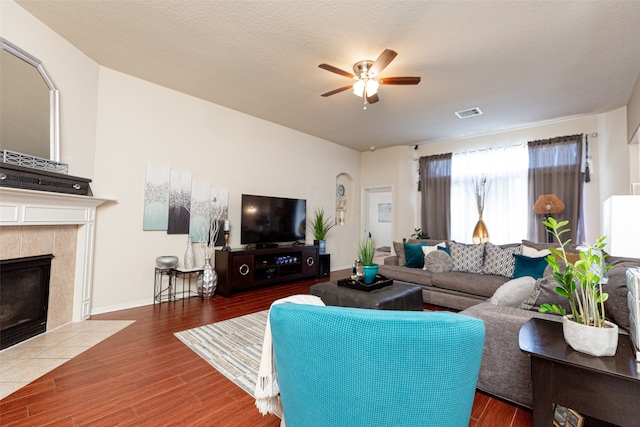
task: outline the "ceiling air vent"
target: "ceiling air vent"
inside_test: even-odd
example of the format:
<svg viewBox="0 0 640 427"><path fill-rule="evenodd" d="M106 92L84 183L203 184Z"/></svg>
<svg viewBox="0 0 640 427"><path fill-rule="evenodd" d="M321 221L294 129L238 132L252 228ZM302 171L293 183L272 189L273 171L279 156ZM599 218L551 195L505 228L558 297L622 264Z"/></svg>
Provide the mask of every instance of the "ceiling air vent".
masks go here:
<svg viewBox="0 0 640 427"><path fill-rule="evenodd" d="M481 115L483 114L482 112L479 108L475 107L473 108L456 112L454 113L461 119L463 119L475 116Z"/></svg>

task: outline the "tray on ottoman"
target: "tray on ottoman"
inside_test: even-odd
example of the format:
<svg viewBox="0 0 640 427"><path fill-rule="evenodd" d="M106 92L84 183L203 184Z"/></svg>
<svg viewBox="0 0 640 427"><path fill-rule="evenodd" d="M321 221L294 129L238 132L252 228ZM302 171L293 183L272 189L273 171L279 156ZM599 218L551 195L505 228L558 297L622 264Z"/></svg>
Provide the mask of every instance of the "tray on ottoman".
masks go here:
<svg viewBox="0 0 640 427"><path fill-rule="evenodd" d="M375 280L370 284L366 284L362 281L356 280L350 278L338 280L336 285L340 286L363 291L367 291L367 292L379 289L393 284L393 280L381 275L376 275Z"/></svg>
<svg viewBox="0 0 640 427"><path fill-rule="evenodd" d="M367 292L338 285L336 281L329 281L315 284L310 287L310 294L320 297L326 305L333 306L351 307L386 310L408 310L423 311L422 289L420 286L397 281L391 285L383 287L371 292Z"/></svg>

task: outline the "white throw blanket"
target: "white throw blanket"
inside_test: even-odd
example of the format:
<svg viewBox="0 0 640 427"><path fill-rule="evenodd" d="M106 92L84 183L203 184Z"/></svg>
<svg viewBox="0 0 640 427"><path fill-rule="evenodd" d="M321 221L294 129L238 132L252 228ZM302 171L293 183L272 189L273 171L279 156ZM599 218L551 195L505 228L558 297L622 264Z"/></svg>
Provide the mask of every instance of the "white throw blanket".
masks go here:
<svg viewBox="0 0 640 427"><path fill-rule="evenodd" d="M281 427L285 427L284 417L282 413L276 369L273 353L272 339L269 316L268 315L266 324L262 350L261 360L258 372L258 377L255 390L256 401L256 405L262 415L272 413L282 418ZM272 303L271 307L277 304L288 303L294 303L321 306L325 305L319 297L311 295L296 295L277 300Z"/></svg>

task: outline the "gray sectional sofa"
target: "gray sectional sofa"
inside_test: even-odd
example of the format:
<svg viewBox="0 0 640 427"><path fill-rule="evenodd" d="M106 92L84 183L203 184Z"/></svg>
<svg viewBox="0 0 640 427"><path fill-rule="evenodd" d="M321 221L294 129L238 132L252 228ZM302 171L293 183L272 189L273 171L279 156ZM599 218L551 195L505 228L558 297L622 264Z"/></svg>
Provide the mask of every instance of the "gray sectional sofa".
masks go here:
<svg viewBox="0 0 640 427"><path fill-rule="evenodd" d="M385 259L385 264L379 267L379 274L394 280L422 286L423 301L426 303L450 308L458 310L462 310L485 301L492 296L499 287L510 279L501 276L478 274L473 273L457 272L429 273L428 271L390 264Z"/></svg>
<svg viewBox="0 0 640 427"><path fill-rule="evenodd" d="M539 313L536 308L546 302L566 305L566 301L554 292L556 284L550 277L550 269L546 269L543 277L534 281L533 291L527 301L515 306L512 301L504 305L494 297L494 293L503 285L510 282L510 278L504 276L456 272L433 273L419 268L410 268L398 265L399 260L397 256L387 258L378 271L382 274L397 281L421 285L423 292L423 300L427 303L457 309L463 314L479 318L484 321L486 330L485 344L477 388L492 395L529 408L532 408L532 397L529 356L520 351L518 343L519 330L528 320L535 317L560 322L561 318L556 315ZM608 257L605 262L613 267L608 273L609 282L604 289L610 294L606 306L607 316L619 326L622 335L626 335L629 328L629 313L627 304L626 273L627 268L640 267L640 259ZM547 244L535 244L524 242L539 249L544 248ZM439 241L426 241L433 246ZM425 241L409 241L415 244ZM509 248L514 245L502 245Z"/></svg>
<svg viewBox="0 0 640 427"><path fill-rule="evenodd" d="M397 255L384 258L384 264L379 267L379 274L394 280L422 286L423 300L426 303L459 310L463 310L469 307L485 301L493 295L497 289L511 279L504 276L488 274L482 274L466 272L450 272L434 273L422 268L409 268L401 264L401 258ZM411 239L406 242L413 245L424 244L434 246L444 241L441 240L419 240ZM499 245L506 248L519 244ZM450 240L445 242L447 245L451 244Z"/></svg>

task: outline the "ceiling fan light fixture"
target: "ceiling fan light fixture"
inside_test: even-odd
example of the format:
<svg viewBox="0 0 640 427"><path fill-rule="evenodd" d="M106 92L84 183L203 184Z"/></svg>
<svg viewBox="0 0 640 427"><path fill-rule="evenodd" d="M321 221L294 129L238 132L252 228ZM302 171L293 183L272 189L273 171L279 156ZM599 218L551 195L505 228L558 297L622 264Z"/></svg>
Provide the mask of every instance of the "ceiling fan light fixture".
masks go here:
<svg viewBox="0 0 640 427"><path fill-rule="evenodd" d="M367 96L371 96L376 94L378 89L379 85L378 81L370 79L366 83L366 90Z"/></svg>
<svg viewBox="0 0 640 427"><path fill-rule="evenodd" d="M379 84L376 80L370 79L358 79L353 85L353 93L359 97L363 97L366 91L366 96L372 96L376 94L378 90Z"/></svg>
<svg viewBox="0 0 640 427"><path fill-rule="evenodd" d="M358 96L361 97L363 96L365 87L365 82L362 80L357 80L353 85L353 93Z"/></svg>
<svg viewBox="0 0 640 427"><path fill-rule="evenodd" d="M318 66L325 70L354 80L353 83L325 93L321 94L322 97L327 97L352 89L354 95L363 98L363 109L367 109L367 104L373 104L379 102L378 89L380 84L391 85L417 85L420 81L420 77L390 77L379 80L375 79L389 64L398 54L394 51L386 48L375 61L366 60L357 62L353 67L354 72L353 74L328 64L324 63Z"/></svg>

